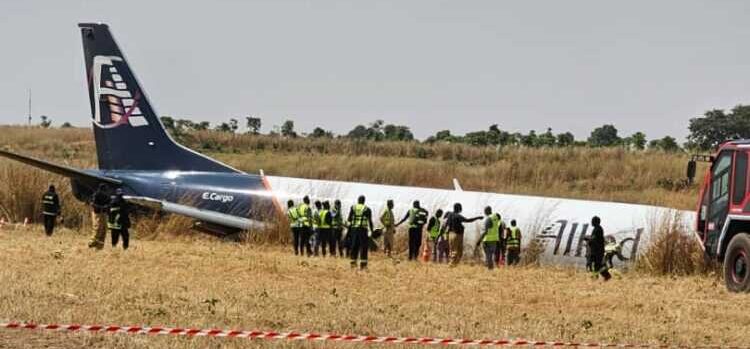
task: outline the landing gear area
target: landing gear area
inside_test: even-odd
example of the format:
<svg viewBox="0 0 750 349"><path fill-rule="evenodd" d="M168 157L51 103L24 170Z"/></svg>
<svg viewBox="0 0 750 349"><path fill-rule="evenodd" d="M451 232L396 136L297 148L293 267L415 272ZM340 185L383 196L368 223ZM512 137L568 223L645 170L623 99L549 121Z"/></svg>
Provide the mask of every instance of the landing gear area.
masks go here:
<svg viewBox="0 0 750 349"><path fill-rule="evenodd" d="M727 249L723 265L724 267L724 276L727 288L733 292L750 292L750 272L748 269L750 266L750 236L746 233L739 233L732 238Z"/></svg>

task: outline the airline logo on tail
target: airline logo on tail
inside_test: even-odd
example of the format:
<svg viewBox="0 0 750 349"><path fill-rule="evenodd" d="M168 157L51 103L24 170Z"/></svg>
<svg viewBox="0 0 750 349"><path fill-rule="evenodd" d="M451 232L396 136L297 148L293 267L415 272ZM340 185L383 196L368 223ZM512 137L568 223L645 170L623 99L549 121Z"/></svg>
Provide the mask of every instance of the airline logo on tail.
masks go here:
<svg viewBox="0 0 750 349"><path fill-rule="evenodd" d="M92 77L94 100L94 124L100 128L109 129L128 124L133 127L149 126L138 105L141 96L139 91L132 92L118 71L115 62L123 62L122 57L98 55L93 58ZM104 110L109 117L102 117Z"/></svg>

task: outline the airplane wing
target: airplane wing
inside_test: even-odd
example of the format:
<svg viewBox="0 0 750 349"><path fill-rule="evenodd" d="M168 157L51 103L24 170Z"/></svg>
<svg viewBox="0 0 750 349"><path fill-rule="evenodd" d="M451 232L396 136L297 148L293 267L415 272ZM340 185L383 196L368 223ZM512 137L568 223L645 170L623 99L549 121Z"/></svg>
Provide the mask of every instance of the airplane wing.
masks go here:
<svg viewBox="0 0 750 349"><path fill-rule="evenodd" d="M120 185L123 183L116 179L89 173L73 168L48 162L31 157L25 156L2 150L0 150L0 156L27 164L41 169L50 172L83 182L89 184L94 187L99 183L105 183L113 185Z"/></svg>

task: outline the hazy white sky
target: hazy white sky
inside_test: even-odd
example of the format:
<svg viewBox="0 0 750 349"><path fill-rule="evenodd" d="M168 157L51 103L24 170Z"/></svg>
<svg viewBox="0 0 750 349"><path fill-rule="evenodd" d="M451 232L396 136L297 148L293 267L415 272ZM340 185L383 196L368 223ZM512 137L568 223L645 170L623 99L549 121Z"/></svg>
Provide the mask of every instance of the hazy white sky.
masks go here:
<svg viewBox="0 0 750 349"><path fill-rule="evenodd" d="M551 126L555 132L570 131L584 139L591 129L604 123L614 123L624 135L641 130L649 137L686 136L688 119L712 108L727 108L750 101L750 23L746 18L750 8L748 1L403 1L116 1L0 1L0 123L23 123L27 112L27 88L33 88L34 115L47 114L58 124L64 121L89 126L90 111L86 91L78 21L107 22L160 115L216 122L252 114L263 118L264 132L290 118L301 132L319 125L339 133L379 118L388 122L409 125L420 139L443 128L459 133L484 128L495 122L508 131L543 130Z"/></svg>

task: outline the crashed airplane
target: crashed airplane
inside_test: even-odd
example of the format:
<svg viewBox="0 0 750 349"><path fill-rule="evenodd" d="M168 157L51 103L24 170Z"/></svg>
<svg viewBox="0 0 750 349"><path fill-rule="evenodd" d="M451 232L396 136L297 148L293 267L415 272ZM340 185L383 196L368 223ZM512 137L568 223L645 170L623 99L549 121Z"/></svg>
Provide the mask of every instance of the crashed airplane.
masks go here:
<svg viewBox="0 0 750 349"><path fill-rule="evenodd" d="M281 211L280 203L290 199L299 200L305 195L322 200L340 199L346 209L360 195L366 195L368 204L377 213L385 206L386 199L394 199L396 215L406 212L413 200L420 200L423 207L432 212L440 208L449 211L454 202L461 202L467 216L479 215L488 204L506 220L516 219L523 233L523 244L527 246L534 236L544 243L543 260L554 263L584 264L583 239L591 230L589 222L594 214L601 217L606 234L614 237L628 257L635 257L648 242L651 233L664 217L676 217L686 226L690 226L696 214L687 211L677 212L669 208L630 204L463 191L456 180L452 190L305 179L249 174L193 151L175 142L166 131L106 25L98 23L79 24L82 37L98 163L97 170L80 170L1 150L0 155L70 178L74 194L80 200L86 200L100 183L105 183L111 188L122 188L130 202L148 208L189 217L195 220L198 227L217 233L227 234L239 231L256 231L272 222L268 211ZM476 241L480 227L479 222L468 226L465 238L470 242Z"/></svg>

